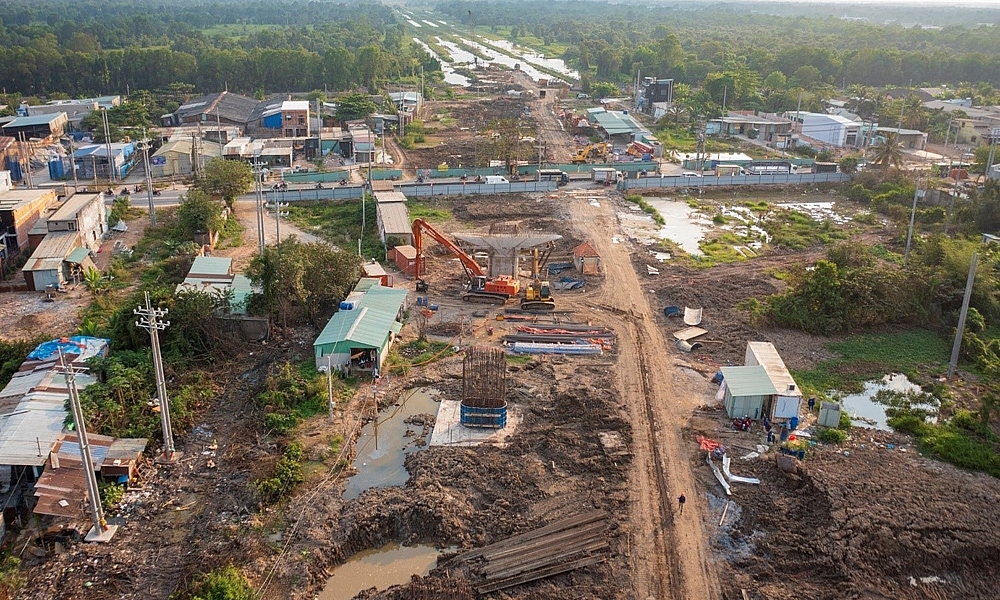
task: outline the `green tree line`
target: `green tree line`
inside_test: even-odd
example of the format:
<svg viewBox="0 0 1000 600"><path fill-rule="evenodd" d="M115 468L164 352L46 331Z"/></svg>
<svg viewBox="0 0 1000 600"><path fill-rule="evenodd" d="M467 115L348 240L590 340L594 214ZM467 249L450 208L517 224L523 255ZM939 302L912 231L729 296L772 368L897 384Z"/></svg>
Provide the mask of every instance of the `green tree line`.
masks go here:
<svg viewBox="0 0 1000 600"><path fill-rule="evenodd" d="M177 6L119 0L107 2L65 2L58 0L46 0L33 4L0 1L0 64L0 87L32 96L49 94L96 95L137 89L158 90L179 82L192 85L199 91L230 90L247 94L318 89L346 90L359 86L373 88L388 79L415 75L422 66L426 72L440 71L440 65L418 46L410 44L388 8L377 4L337 4L330 2L251 3L247 5L220 1Z"/></svg>

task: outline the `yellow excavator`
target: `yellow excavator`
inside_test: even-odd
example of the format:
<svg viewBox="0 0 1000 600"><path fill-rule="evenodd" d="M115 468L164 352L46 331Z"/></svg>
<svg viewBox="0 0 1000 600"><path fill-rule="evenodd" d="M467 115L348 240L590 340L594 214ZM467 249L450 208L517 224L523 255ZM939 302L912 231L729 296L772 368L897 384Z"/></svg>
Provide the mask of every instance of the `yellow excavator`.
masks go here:
<svg viewBox="0 0 1000 600"><path fill-rule="evenodd" d="M586 163L589 158L606 159L609 151L609 144L601 142L603 143L590 144L578 150L572 161L573 164L581 164Z"/></svg>
<svg viewBox="0 0 1000 600"><path fill-rule="evenodd" d="M539 249L535 248L532 255L532 282L525 288L525 292L520 304L521 309L529 311L550 311L555 309L555 301L551 294L551 289L550 282L541 279L541 264L547 259L551 249L547 251L545 257L541 260Z"/></svg>

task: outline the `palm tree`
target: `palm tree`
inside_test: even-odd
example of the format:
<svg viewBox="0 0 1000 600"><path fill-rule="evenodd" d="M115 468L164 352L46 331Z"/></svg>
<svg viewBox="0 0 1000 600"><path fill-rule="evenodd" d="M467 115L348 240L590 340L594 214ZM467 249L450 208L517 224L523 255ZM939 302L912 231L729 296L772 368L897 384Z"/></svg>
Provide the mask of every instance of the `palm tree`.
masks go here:
<svg viewBox="0 0 1000 600"><path fill-rule="evenodd" d="M886 170L891 166L898 168L902 164L903 154L897 133L891 132L887 132L882 134L880 143L871 147L869 154L869 160L876 165L882 170Z"/></svg>

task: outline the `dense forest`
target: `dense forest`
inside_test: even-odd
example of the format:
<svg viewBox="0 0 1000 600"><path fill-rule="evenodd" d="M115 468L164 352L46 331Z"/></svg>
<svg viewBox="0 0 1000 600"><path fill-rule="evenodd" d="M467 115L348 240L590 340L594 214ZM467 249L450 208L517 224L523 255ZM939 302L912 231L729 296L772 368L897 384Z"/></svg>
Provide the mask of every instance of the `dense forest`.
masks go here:
<svg viewBox="0 0 1000 600"><path fill-rule="evenodd" d="M402 25L398 24L388 7L378 4L339 4L327 2L217 2L162 4L131 0L42 1L31 3L0 1L0 87L27 95L62 93L79 96L124 92L129 89L161 89L172 83L190 83L199 91L227 89L245 93L323 89L341 90L359 86L373 88L386 81L414 74L422 67L429 72L440 68L423 50L406 42Z"/></svg>
<svg viewBox="0 0 1000 600"><path fill-rule="evenodd" d="M566 44L565 58L585 70L595 65L598 79L628 81L639 71L693 85L701 84L709 73L721 72L731 60L762 78L776 71L791 79L804 66L807 70L799 74L811 83L878 86L980 82L1000 85L1000 36L994 27L954 25L936 29L873 24L834 17L794 18L732 10L724 10L725 6L705 5L701 11L588 2L565 2L565 10L553 11L545 4L516 1L482 2L448 1L437 4L436 10L457 20L467 20L471 11L477 26L510 27L517 38L529 35L544 42Z"/></svg>
<svg viewBox="0 0 1000 600"><path fill-rule="evenodd" d="M710 115L725 106L773 111L814 107L837 88L948 84L956 93L986 103L999 101L993 86L1000 86L1000 37L994 27L975 23L1000 11L955 9L967 22L929 29L903 23L877 24L832 16L829 5L815 9L816 16L764 14L767 7L807 10L773 3L678 5L614 4L576 0L551 4L517 0L477 1L448 0L427 5L454 23L473 25L557 55L581 70L585 87L600 80L625 87L638 74L675 78L680 99L688 95L693 112ZM439 70L439 64L408 39L412 31L392 7L375 2L347 3L295 0L287 2L240 2L224 0L162 4L149 0L40 0L30 3L0 0L0 86L4 91L38 96L119 93L137 89L156 90L183 83L200 92L224 89L256 95L285 91L376 89L387 81Z"/></svg>

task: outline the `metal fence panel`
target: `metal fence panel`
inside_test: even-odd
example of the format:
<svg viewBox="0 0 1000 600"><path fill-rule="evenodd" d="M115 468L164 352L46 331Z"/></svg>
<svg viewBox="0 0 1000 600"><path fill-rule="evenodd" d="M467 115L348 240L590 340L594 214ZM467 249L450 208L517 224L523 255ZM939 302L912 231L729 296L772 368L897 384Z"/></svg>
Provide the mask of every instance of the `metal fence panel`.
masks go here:
<svg viewBox="0 0 1000 600"><path fill-rule="evenodd" d="M850 180L850 175L842 173L810 173L806 174L769 174L714 177L713 176L701 177L665 176L625 180L622 184L622 189L690 188L722 186L769 185L842 182Z"/></svg>

